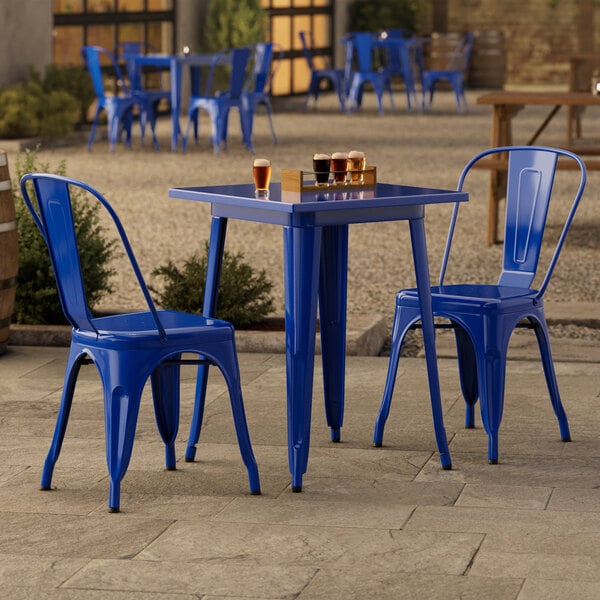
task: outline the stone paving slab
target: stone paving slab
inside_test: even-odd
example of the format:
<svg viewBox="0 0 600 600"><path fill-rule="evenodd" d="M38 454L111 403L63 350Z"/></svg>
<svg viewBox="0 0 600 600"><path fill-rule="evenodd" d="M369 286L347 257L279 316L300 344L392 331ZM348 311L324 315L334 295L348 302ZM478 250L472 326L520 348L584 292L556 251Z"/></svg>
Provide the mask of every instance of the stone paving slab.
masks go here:
<svg viewBox="0 0 600 600"><path fill-rule="evenodd" d="M107 514L108 481L105 464L100 385L93 369L86 370L77 389L70 424L51 492L38 491L41 468L50 440L61 388L66 348L13 346L0 360L0 585L4 598L54 600L176 600L187 599L218 600L361 599L367 598L533 600L559 597L596 598L600 590L600 421L596 407L600 389L600 362L557 362L557 375L573 433L573 443L561 443L539 366L534 360L511 360L498 466L487 464L487 440L478 420L476 430L463 429L464 410L454 359L439 359L444 411L453 464L452 471L441 471L433 435L423 359L403 358L382 448L372 448L372 432L387 368L386 357L347 357L346 417L340 444L331 444L323 415L320 359L316 360L311 452L302 494L290 493L287 459L285 416L285 355L241 352L240 363L250 430L264 494L252 497L233 431L230 409L221 377L211 371L206 417L195 464L182 461L193 397L193 370L183 369L182 417L177 472L164 471L164 452L154 426L150 395L145 392L131 466L123 481L121 514Z"/></svg>

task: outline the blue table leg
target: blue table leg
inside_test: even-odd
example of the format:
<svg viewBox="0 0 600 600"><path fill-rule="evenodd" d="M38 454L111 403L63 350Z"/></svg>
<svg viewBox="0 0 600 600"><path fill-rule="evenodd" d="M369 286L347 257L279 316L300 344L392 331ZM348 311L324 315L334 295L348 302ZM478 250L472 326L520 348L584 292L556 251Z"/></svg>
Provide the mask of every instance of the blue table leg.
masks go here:
<svg viewBox="0 0 600 600"><path fill-rule="evenodd" d="M176 57L172 57L170 67L171 101L172 141L171 139L172 151L176 151L178 148L178 142L180 131L179 119L181 99L181 88L182 66Z"/></svg>
<svg viewBox="0 0 600 600"><path fill-rule="evenodd" d="M321 244L321 227L296 228L284 226L284 269L287 391L288 429L288 454L289 466L292 478L292 491L300 493L302 486L302 477L307 467L310 439L311 415L316 327L316 317L320 252Z"/></svg>
<svg viewBox="0 0 600 600"><path fill-rule="evenodd" d="M203 315L208 317L216 314L219 286L227 225L227 218L217 217L212 217L204 298L203 309ZM198 367L194 409L185 457L185 462L194 462L203 418L208 377L209 365L202 365Z"/></svg>
<svg viewBox="0 0 600 600"><path fill-rule="evenodd" d="M321 259L319 289L320 329L326 419L331 431L331 441L340 442L340 433L343 422L344 402L346 323L348 231L348 225L323 227L322 234Z"/></svg>
<svg viewBox="0 0 600 600"><path fill-rule="evenodd" d="M423 218L409 220L417 287L419 292L421 317L425 352L435 433L441 464L444 469L452 469L452 464L443 421L443 417L435 341L435 331L433 317L430 283L424 222Z"/></svg>

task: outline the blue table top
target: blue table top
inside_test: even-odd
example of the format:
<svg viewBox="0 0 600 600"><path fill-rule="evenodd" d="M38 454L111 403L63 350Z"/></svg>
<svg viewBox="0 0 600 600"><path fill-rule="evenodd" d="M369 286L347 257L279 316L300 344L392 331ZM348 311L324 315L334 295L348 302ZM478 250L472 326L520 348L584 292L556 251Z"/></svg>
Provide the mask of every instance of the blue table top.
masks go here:
<svg viewBox="0 0 600 600"><path fill-rule="evenodd" d="M211 186L173 188L169 190L169 197L207 202L215 204L234 206L245 208L291 213L356 210L364 208L370 209L395 206L409 206L462 201L468 200L468 193L440 189L380 183L371 188L354 188L350 184L345 191L328 191L294 192L281 190L281 183L273 183L270 187L270 199L255 199L253 184L242 184Z"/></svg>
<svg viewBox="0 0 600 600"><path fill-rule="evenodd" d="M423 218L425 206L429 204L462 202L468 200L467 192L380 183L371 188L353 189L350 184L347 191L291 192L282 190L279 182L270 185L270 199L255 199L253 184L244 184L198 187L173 188L169 190L169 197L211 203L212 216L270 223L293 227L310 227Z"/></svg>

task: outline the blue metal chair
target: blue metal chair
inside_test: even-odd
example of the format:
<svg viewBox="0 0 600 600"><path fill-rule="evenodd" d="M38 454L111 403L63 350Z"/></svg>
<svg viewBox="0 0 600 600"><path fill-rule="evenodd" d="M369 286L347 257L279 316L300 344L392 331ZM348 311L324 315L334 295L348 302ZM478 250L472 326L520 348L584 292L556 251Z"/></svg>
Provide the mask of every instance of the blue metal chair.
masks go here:
<svg viewBox="0 0 600 600"><path fill-rule="evenodd" d="M253 64L251 72L242 95L242 108L246 122L246 131L251 144L253 129L253 123L257 108L261 105L265 106L274 143L278 144L278 141L273 122L271 100L270 102L271 82L283 55L283 49L275 48L273 43L261 43L254 44L252 60ZM273 60L275 51L277 54L275 65Z"/></svg>
<svg viewBox="0 0 600 600"><path fill-rule="evenodd" d="M404 82L408 110L412 111L412 103L417 104L416 81L415 73L417 73L419 81L421 81L423 70L422 42L416 38L413 32L402 29L389 29L379 33L379 44L383 49L384 64L391 77L399 76Z"/></svg>
<svg viewBox="0 0 600 600"><path fill-rule="evenodd" d="M475 163L490 156L495 160L508 160L508 180L506 202L506 219L502 271L496 284L445 284L444 280L459 208L456 203L452 216L438 285L432 287L432 303L434 316L449 319L455 333L461 389L466 402L466 427L474 427L474 406L479 397L483 424L488 437L488 460L492 465L498 462L498 436L503 410L507 351L511 334L517 326L526 325L534 329L539 347L546 381L552 405L558 421L562 441L570 441L568 421L560 398L551 352L548 330L544 313L543 298L586 184L586 170L582 159L568 151L544 147L514 146L486 150L469 161L459 178L458 189L462 191L465 178ZM536 276L549 204L551 199L556 167L559 158L570 161L580 172L579 185L561 233L545 273L539 275L539 289L532 288L532 283ZM374 432L374 445L381 445L385 423L389 412L402 344L407 332L420 318L418 295L414 288L399 291L397 296L389 364L383 397Z"/></svg>
<svg viewBox="0 0 600 600"><path fill-rule="evenodd" d="M466 112L468 109L464 91L464 84L471 56L474 39L474 35L471 31L461 37L450 57L448 64L442 70L424 70L422 76L422 88L423 108L432 104L435 87L438 82L445 80L449 82L455 94L457 106L459 112Z"/></svg>
<svg viewBox="0 0 600 600"><path fill-rule="evenodd" d="M344 70L330 67L317 68L313 55L313 40L311 32L300 31L299 36L301 41L303 54L311 74L309 86L305 101L304 108L307 109L310 98L313 97L315 105L321 92L321 87L323 82L329 82L335 91L338 97L340 105L340 110L344 112L345 102L344 77Z"/></svg>
<svg viewBox="0 0 600 600"><path fill-rule="evenodd" d="M139 42L125 41L115 45L112 52L117 61L123 61L126 67L131 89L134 95L141 96L150 108L148 116L151 124L155 125L158 111L158 107L161 102L171 103L171 92L170 87L165 85L163 81L164 70L154 69L150 72L141 73L141 69L137 69L135 63L135 56L158 53L158 48L147 42Z"/></svg>
<svg viewBox="0 0 600 600"><path fill-rule="evenodd" d="M239 112L243 141L250 151L252 146L247 128L242 95L250 53L250 47L242 47L218 53L212 63L205 89L205 94L201 96L191 96L189 104L187 128L183 140L183 149L186 149L191 126L194 125L194 140L198 141L198 122L200 109L206 110L211 118L212 130L211 137L215 154L219 153L222 144L226 148L227 140L227 129L229 112L231 108L237 108ZM230 64L229 86L227 91L213 93L213 83L215 76L215 69L222 64Z"/></svg>
<svg viewBox="0 0 600 600"><path fill-rule="evenodd" d="M346 59L345 78L348 94L346 107L348 111L358 110L362 103L362 97L364 86L369 83L373 88L376 95L379 113L383 115L383 107L382 98L385 90L389 93L392 111L394 109L393 96L391 82L391 72L385 67L373 68L374 52L377 42L372 33L366 32L359 32L351 35L346 42Z"/></svg>
<svg viewBox="0 0 600 600"><path fill-rule="evenodd" d="M252 494L260 494L258 470L250 442L243 405L233 327L228 322L169 310L156 310L124 230L114 210L99 192L82 182L60 176L44 174L26 174L21 180L21 194L48 246L63 311L73 327L61 402L52 443L44 465L40 488L50 490L54 467L61 450L80 366L89 362L95 364L103 383L107 461L110 478L109 511L118 513L120 506L120 486L131 457L139 407L143 388L150 376L157 427L165 444L167 469L176 469L175 443L179 417L179 373L181 364L215 364L222 371L229 390L236 432L243 460L247 468ZM84 194L91 200L96 200L104 206L115 224L148 307L147 311L94 318L88 307L79 257L71 203L72 196ZM182 359L184 353L197 354L200 360Z"/></svg>
<svg viewBox="0 0 600 600"><path fill-rule="evenodd" d="M125 130L126 136L126 146L131 146L131 130L133 119L133 112L136 106L139 112L143 143L146 121L151 109L148 99L142 96L133 94L122 76L119 66L113 55L104 48L97 46L83 46L82 51L82 58L92 80L97 102L88 143L88 150L90 150L94 140L98 121L101 111L105 110L107 117L109 145L110 152L114 151L116 143ZM101 63L103 59L112 69L114 74L116 91L114 94L106 94ZM155 134L154 123L151 119L150 124L155 148L158 149L158 141Z"/></svg>

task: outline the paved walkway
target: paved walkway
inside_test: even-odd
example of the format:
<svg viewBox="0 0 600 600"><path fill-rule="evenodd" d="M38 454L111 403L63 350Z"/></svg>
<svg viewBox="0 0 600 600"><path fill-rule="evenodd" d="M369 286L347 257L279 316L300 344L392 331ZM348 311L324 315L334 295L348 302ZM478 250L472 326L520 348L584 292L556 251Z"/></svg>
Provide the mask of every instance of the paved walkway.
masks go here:
<svg viewBox="0 0 600 600"><path fill-rule="evenodd" d="M82 369L66 440L50 493L38 491L41 468L49 445L61 391L67 348L14 344L0 359L0 588L4 599L69 600L291 600L484 599L489 600L596 600L600 595L600 354L597 332L586 337L586 328L598 328L595 272L589 267L597 257L595 202L582 206L578 237L570 236L572 257L553 280L557 298L571 297L592 302L548 306L548 315L556 324L553 345L560 387L570 420L573 443L562 444L550 406L532 332L518 332L511 346L499 465L488 466L484 431L463 429L463 412L451 337L438 335L444 411L454 470L442 471L436 454L423 358L403 358L383 449L372 448L371 437L387 367L387 358L374 356L389 330L376 315L357 321L366 306L389 321L393 310L393 291L404 283L401 259L386 263L386 278L374 268L390 250L382 231L355 238L361 295L350 298L349 346L362 350L347 360L347 409L341 444L331 444L323 416L320 365L317 358L312 447L302 494L291 494L287 461L285 414L285 358L281 351L282 334L240 333L242 380L251 435L260 470L263 495L251 496L237 447L223 381L212 371L204 426L196 464L180 462L177 472L163 471L163 449L154 422L149 395L144 398L132 464L124 480L121 514L108 514L101 389L93 368ZM464 159L485 146L489 138L489 111L473 105L468 119L459 118L448 99L431 114L372 119L366 110L349 120L321 106L309 131L294 114L276 121L282 142L273 155L282 166L288 156L312 156L316 131L328 131L327 146L364 148L387 177L430 177L433 168L441 186L453 186ZM214 158L209 147L191 150L185 155L147 150L110 156L100 143L91 155L77 147L44 152L42 160L68 157L70 174L95 183L118 199L124 183L118 167L125 169L129 188L117 209L136 215L127 224L137 241L161 222L161 239L176 240L178 247L192 248L202 244L195 220L182 233L176 212L189 209L164 202L167 181L196 183L204 160L211 178L220 168L237 175L249 165L247 151L232 142L225 158ZM182 461L194 386L194 371L185 368L179 457ZM148 271L172 251L150 235L150 246L138 248ZM435 217L429 224L432 255L441 255ZM277 254L269 237L262 245L266 269ZM271 152L270 132L257 120L263 151ZM448 142L433 145L423 131L446 132ZM230 236L255 248L264 236ZM577 317L577 333L559 337L560 327L569 327ZM463 252L477 255L482 247L472 243Z"/></svg>
<svg viewBox="0 0 600 600"><path fill-rule="evenodd" d="M386 357L349 357L347 367L347 408L342 444L330 444L323 416L320 365L317 361L311 457L302 494L291 494L287 464L285 413L285 363L283 354L241 353L240 360L249 425L261 475L263 495L251 497L234 436L223 380L212 371L205 424L196 464L183 463L183 441L178 446L179 470L164 472L162 447L155 429L149 396L144 398L132 464L124 480L120 515L106 512L107 489L100 386L94 370L87 366L80 376L69 429L51 492L38 491L41 468L51 438L66 356L66 348L13 346L0 359L0 512L0 586L3 598L68 599L262 599L427 599L480 598L509 600L598 599L600 588L600 348L590 344L556 368L572 431L573 443L561 443L539 364L531 354L509 363L505 415L501 433L499 466L487 465L485 436L480 425L474 430L462 429L463 409L454 359L439 359L446 424L454 466L453 471L441 471L435 450L423 359L402 358L396 395L382 449L371 447L372 430L387 366ZM190 417L194 371L184 370L182 439Z"/></svg>

